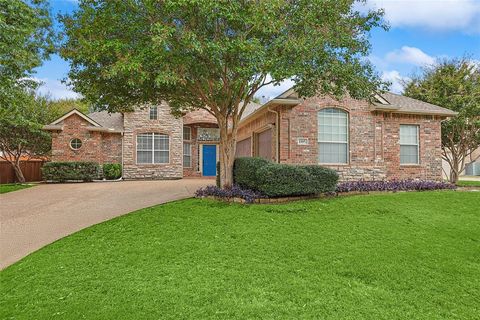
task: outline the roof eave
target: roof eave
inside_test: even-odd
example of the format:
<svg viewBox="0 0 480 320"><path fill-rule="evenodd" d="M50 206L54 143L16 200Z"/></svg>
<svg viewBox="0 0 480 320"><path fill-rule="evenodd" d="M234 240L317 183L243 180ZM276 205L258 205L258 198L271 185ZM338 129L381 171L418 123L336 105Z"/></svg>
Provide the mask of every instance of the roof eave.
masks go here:
<svg viewBox="0 0 480 320"><path fill-rule="evenodd" d="M85 128L90 131L98 132L113 133L122 133L125 131L117 129L113 128L100 127L88 126Z"/></svg>
<svg viewBox="0 0 480 320"><path fill-rule="evenodd" d="M49 131L61 131L63 130L63 126L61 125L45 125L41 128L44 130Z"/></svg>
<svg viewBox="0 0 480 320"><path fill-rule="evenodd" d="M402 114L424 115L432 115L450 117L454 116L458 114L457 112L449 111L450 112L436 111L415 110L403 110L399 108L393 109L392 107L391 109L387 108L373 108L370 110L375 111L380 111L393 113Z"/></svg>
<svg viewBox="0 0 480 320"><path fill-rule="evenodd" d="M302 102L301 101L300 99L276 98L267 102L254 112L249 115L243 119L241 120L239 124L243 124L248 121L255 118L259 115L265 110L271 107L281 105L287 105L292 106L297 105Z"/></svg>

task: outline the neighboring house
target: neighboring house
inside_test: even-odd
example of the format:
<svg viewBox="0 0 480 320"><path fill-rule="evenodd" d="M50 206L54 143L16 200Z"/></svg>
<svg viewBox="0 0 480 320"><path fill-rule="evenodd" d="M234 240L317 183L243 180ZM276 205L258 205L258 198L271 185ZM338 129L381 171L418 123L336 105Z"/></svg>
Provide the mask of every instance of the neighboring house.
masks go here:
<svg viewBox="0 0 480 320"><path fill-rule="evenodd" d="M252 103L247 106L238 130L237 156L257 156L281 163L306 164L320 164L338 171L342 180L423 179L441 180L442 175L440 121L456 114L447 109L413 99L389 93L375 95L373 103L348 98L338 101L328 97L299 98L294 90L290 89L264 105ZM219 130L214 117L204 110L194 111L180 118L172 117L168 104L138 109L124 114L100 112L84 115L75 109L44 128L52 132L52 161L96 161L100 163L114 162L123 163L123 177L127 179L156 179L179 178L186 176L215 176L218 157Z"/></svg>

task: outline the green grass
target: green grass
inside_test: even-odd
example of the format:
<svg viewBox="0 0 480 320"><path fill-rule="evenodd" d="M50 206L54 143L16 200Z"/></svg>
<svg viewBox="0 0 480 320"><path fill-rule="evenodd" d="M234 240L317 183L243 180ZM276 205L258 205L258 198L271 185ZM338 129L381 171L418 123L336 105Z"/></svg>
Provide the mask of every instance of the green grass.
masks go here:
<svg viewBox="0 0 480 320"><path fill-rule="evenodd" d="M191 199L145 209L89 228L49 245L1 272L0 318L5 319L342 319L479 319L480 309L480 193L445 191L356 196L299 202L283 205L231 205L205 200Z"/></svg>
<svg viewBox="0 0 480 320"><path fill-rule="evenodd" d="M457 182L457 186L467 186L476 187L480 187L480 181L472 181L460 180Z"/></svg>
<svg viewBox="0 0 480 320"><path fill-rule="evenodd" d="M33 184L0 184L0 194L11 192L23 189L28 188L33 186Z"/></svg>

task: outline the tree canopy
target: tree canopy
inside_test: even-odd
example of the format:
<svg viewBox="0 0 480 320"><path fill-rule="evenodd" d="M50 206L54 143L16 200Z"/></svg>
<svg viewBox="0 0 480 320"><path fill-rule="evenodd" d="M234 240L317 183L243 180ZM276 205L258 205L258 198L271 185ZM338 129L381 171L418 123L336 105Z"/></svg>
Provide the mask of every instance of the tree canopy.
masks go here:
<svg viewBox="0 0 480 320"><path fill-rule="evenodd" d="M34 68L40 66L43 60L49 56L54 50L52 23L49 15L47 2L42 0L23 1L19 0L0 0L0 89L0 102L3 106L7 100L20 87L35 87L35 82L29 79L33 72Z"/></svg>
<svg viewBox="0 0 480 320"><path fill-rule="evenodd" d="M457 182L459 174L464 170L467 158L474 150L480 146L480 65L474 61L467 58L444 60L424 68L422 73L413 77L411 81L406 84L404 94L410 97L441 106L458 112L457 116L442 122L442 141L443 159L448 162L451 168L450 181Z"/></svg>
<svg viewBox="0 0 480 320"><path fill-rule="evenodd" d="M74 89L99 107L113 111L131 110L132 106L168 101L174 113L180 114L188 110L204 108L217 118L221 133L221 164L227 166L225 177L222 173L222 181L227 180L235 151L236 128L245 107L259 89L268 84L277 84L286 79L293 79L300 95L331 94L341 96L347 93L356 98L367 98L382 85L375 71L365 58L370 48L368 37L371 28L384 27L381 11L357 12L354 8L355 0L265 0L261 1L241 0L236 1L216 0L128 0L122 1L82 0L77 11L62 18L65 29L65 40L61 47L61 55L72 64L69 76ZM226 136L230 124L231 139Z"/></svg>

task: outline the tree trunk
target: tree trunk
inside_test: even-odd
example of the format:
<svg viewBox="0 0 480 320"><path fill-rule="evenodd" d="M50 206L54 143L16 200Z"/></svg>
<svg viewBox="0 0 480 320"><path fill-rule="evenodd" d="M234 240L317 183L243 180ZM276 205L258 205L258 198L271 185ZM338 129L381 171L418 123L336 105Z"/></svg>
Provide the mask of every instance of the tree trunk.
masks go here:
<svg viewBox="0 0 480 320"><path fill-rule="evenodd" d="M20 162L18 161L13 162L15 163L11 163L13 168L18 182L23 183L25 182L25 178L22 171L20 167Z"/></svg>
<svg viewBox="0 0 480 320"><path fill-rule="evenodd" d="M237 131L236 128L232 128L232 131L230 135L228 133L228 119L222 119L222 121L219 121L220 137L220 188L230 188L233 184L233 166L235 158L236 142L236 135Z"/></svg>
<svg viewBox="0 0 480 320"><path fill-rule="evenodd" d="M457 159L454 155L451 165L450 175L449 179L450 183L456 184L458 182L459 176L459 164Z"/></svg>

